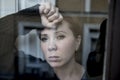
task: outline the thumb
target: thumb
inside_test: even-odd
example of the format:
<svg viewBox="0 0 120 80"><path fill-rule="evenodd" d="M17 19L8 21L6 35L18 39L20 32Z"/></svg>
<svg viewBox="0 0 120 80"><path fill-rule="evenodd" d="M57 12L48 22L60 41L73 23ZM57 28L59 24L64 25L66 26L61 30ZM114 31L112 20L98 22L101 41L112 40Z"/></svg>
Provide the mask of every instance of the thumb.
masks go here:
<svg viewBox="0 0 120 80"><path fill-rule="evenodd" d="M46 25L48 22L48 20L46 16L44 15L46 14L41 14L41 22L43 26L47 26Z"/></svg>

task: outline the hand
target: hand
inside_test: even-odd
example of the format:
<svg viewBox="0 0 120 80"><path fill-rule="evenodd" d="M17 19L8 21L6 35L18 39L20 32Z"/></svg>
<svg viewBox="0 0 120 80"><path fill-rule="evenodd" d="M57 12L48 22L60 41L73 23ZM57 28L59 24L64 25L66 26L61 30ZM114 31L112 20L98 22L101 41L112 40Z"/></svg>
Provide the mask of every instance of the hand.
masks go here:
<svg viewBox="0 0 120 80"><path fill-rule="evenodd" d="M41 15L41 21L43 25L43 26L48 27L55 27L55 24L62 21L63 19L63 17L59 12L58 8L54 6L50 3L49 2L45 2L45 3L40 4L39 9L39 11Z"/></svg>

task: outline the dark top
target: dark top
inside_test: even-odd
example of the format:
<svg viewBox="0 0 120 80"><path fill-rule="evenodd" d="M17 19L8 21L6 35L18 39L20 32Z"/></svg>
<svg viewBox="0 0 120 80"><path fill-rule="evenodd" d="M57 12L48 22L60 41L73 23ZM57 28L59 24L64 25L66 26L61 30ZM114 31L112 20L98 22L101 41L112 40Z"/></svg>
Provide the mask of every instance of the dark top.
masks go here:
<svg viewBox="0 0 120 80"><path fill-rule="evenodd" d="M3 61L0 63L0 80L2 80L1 78L5 78L5 76L8 76L8 78L13 78L11 77L12 73L14 75L15 70L15 66L14 61L15 63L15 58L18 54L15 53L15 42L16 38L18 35L18 24L20 21L24 21L28 22L31 21L36 22L40 22L41 20L40 21L39 8L38 9L39 5L35 5L35 6L25 9L13 14L8 15L2 18L0 18L0 61Z"/></svg>

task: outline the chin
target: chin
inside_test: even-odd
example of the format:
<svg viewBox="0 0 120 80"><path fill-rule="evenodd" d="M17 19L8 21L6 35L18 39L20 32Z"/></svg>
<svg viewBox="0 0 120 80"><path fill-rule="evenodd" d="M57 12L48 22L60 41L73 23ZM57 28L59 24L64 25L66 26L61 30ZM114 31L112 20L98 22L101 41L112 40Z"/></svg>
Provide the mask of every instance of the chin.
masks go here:
<svg viewBox="0 0 120 80"><path fill-rule="evenodd" d="M49 63L52 68L58 68L62 66L60 63Z"/></svg>

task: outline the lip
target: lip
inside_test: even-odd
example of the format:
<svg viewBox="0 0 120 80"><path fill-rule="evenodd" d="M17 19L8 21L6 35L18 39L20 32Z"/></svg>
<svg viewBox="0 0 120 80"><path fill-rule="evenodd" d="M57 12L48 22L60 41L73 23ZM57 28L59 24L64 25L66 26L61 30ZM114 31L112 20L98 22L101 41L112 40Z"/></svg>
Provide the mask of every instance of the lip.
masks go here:
<svg viewBox="0 0 120 80"><path fill-rule="evenodd" d="M61 60L59 56L51 56L47 58L50 60L48 61L53 62L60 62Z"/></svg>

